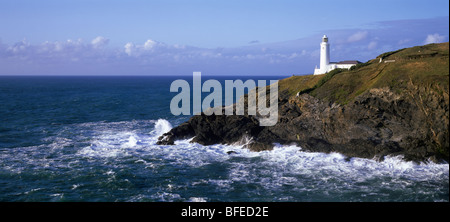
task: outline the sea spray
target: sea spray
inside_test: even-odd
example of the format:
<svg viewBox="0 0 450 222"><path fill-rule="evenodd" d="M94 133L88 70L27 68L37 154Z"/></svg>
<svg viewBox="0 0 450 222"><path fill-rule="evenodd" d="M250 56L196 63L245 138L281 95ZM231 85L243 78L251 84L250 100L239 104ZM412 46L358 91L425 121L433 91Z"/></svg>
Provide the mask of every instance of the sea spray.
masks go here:
<svg viewBox="0 0 450 222"><path fill-rule="evenodd" d="M172 129L172 125L167 120L163 119L158 119L155 124L155 129L153 130L155 135L158 136L160 136L165 133L171 130Z"/></svg>

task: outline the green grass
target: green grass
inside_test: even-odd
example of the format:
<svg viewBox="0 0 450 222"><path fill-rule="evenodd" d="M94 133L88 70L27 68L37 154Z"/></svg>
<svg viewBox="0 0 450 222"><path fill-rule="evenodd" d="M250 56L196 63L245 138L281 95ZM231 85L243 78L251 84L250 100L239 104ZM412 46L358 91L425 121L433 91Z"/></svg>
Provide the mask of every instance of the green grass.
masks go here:
<svg viewBox="0 0 450 222"><path fill-rule="evenodd" d="M320 75L305 75L301 76L293 76L279 81L279 88L280 92L282 91L286 91L286 92L289 96L293 96L297 94L300 91L306 90L311 88L323 77Z"/></svg>
<svg viewBox="0 0 450 222"><path fill-rule="evenodd" d="M389 63L379 63L379 59L372 60L351 70L342 71L329 76L328 73L318 82L322 84L310 91L311 95L323 99L338 103L345 104L351 101L357 96L372 88L379 88L388 87L397 92L402 92L407 86L407 84L412 84L416 86L423 86L432 89L436 89L442 92L446 91L448 94L449 76L449 70L448 43L434 44L409 48L382 54L386 60L395 60L395 62Z"/></svg>
<svg viewBox="0 0 450 222"><path fill-rule="evenodd" d="M388 87L396 93L401 93L406 89L408 85L421 86L439 93L448 93L449 85L449 43L433 44L402 49L382 54L376 58L365 63L360 64L349 70L334 70L324 75L315 75L293 76L279 81L280 91L285 91L288 96L295 96L298 92L303 93L307 93L320 99L341 104L347 104L359 95L373 88L381 88ZM396 60L391 63L378 62L381 57L385 60Z"/></svg>

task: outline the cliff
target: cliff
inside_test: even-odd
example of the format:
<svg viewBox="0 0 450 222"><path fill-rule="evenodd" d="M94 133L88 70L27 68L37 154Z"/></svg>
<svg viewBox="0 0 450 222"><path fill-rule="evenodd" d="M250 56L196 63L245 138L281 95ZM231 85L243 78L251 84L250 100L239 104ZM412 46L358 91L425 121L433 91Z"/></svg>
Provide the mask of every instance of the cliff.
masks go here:
<svg viewBox="0 0 450 222"><path fill-rule="evenodd" d="M449 161L449 43L413 47L385 53L366 63L359 64L350 70L336 70L324 75L293 76L279 81L278 122L273 126L262 127L255 116L199 115L176 127L159 138L158 144L172 144L179 139L193 138L192 142L208 145L220 143L224 144L245 143L247 148L256 151L272 149L273 143L288 144L298 144L304 151L323 152L338 152L350 157L375 158L382 160L385 155L403 155L406 160L421 161Z"/></svg>

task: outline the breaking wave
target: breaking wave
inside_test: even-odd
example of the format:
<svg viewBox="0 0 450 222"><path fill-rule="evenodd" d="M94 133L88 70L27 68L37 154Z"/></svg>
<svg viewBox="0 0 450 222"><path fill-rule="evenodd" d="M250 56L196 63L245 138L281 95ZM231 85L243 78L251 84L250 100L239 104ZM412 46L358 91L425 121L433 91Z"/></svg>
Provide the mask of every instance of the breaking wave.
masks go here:
<svg viewBox="0 0 450 222"><path fill-rule="evenodd" d="M155 129L151 132L153 132L155 136L160 136L165 133L171 130L172 128L172 124L171 126L170 122L164 119L158 119L155 124Z"/></svg>

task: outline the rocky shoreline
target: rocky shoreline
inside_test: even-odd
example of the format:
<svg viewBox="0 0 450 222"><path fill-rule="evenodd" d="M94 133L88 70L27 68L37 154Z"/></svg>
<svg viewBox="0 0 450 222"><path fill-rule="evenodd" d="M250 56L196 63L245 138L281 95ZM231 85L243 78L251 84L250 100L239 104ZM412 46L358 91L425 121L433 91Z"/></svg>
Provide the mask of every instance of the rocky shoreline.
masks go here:
<svg viewBox="0 0 450 222"><path fill-rule="evenodd" d="M280 91L278 101L278 123L273 126L260 126L257 116L241 115L203 115L194 116L189 120L166 133L159 138L158 144L173 145L175 140L193 138L191 142L199 143L204 145L245 143L247 148L253 151L271 150L274 143L299 145L305 151L330 153L337 152L349 157L374 158L381 161L386 155L402 155L407 161L425 162L429 161L438 162L449 161L449 104L448 89L430 91L430 87L416 84L411 81L404 84L402 90L398 90L392 87L373 87L360 94L345 104L338 103L325 99L318 98L307 92L294 95L284 90Z"/></svg>

